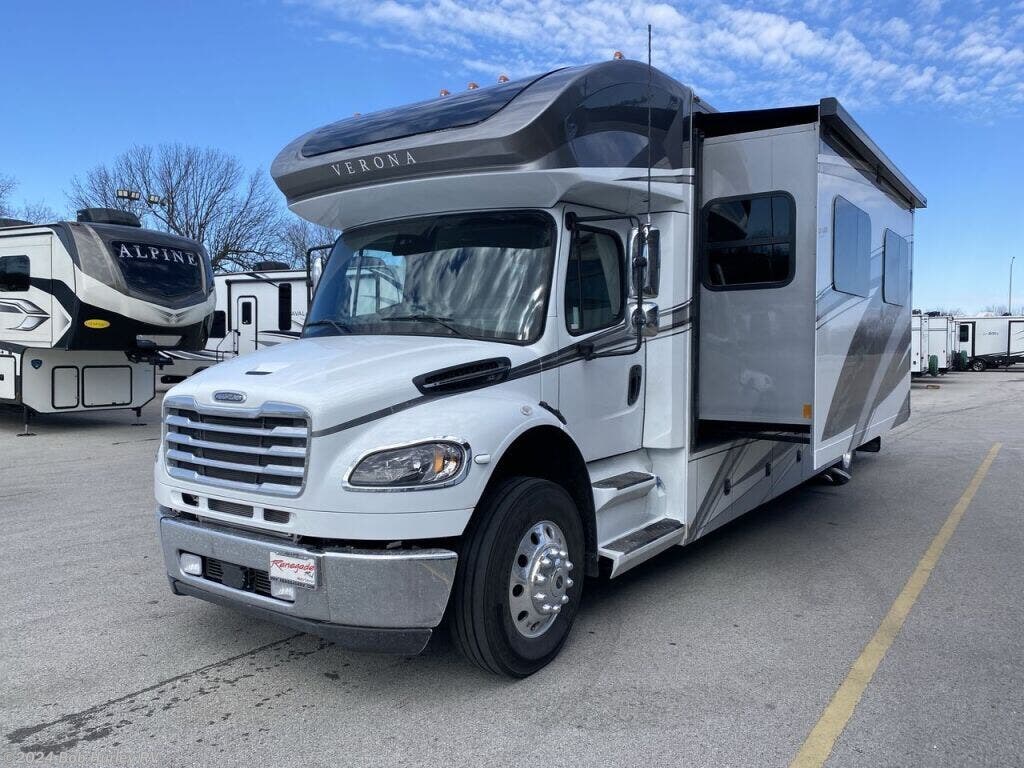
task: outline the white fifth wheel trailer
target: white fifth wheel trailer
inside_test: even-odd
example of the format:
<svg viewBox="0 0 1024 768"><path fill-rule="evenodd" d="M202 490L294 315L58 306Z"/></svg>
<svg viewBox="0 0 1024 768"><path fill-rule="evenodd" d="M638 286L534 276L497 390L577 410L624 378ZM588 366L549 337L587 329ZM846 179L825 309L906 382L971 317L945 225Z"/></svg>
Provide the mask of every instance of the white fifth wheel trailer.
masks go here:
<svg viewBox="0 0 1024 768"><path fill-rule="evenodd" d="M950 318L942 315L937 312L930 312L922 318L923 325L927 330L928 341L927 350L929 358L934 357L934 369L934 374L945 374L952 366L953 349L949 344L951 335L950 330Z"/></svg>
<svg viewBox="0 0 1024 768"><path fill-rule="evenodd" d="M343 231L324 268L300 339L217 365L174 387L165 398L165 434L154 473L160 536L171 589L364 649L419 652L447 613L456 647L485 669L514 676L530 675L557 655L572 626L587 576L617 576L672 546L687 544L824 471L836 481L856 449L878 450L881 435L910 416L911 248L914 214L926 201L835 100L788 108L716 114L678 81L638 63L617 61L554 72L331 124L293 141L274 161L272 174L296 214ZM394 292L354 289L352 272L375 272Z"/></svg>
<svg viewBox="0 0 1024 768"><path fill-rule="evenodd" d="M214 276L216 305L208 341L204 349L194 351L180 350L167 353L174 359L174 365L161 373L161 383L176 383L219 362L298 338L304 323L309 301L309 279L306 270L292 269L283 264L269 261L254 271L221 273Z"/></svg>
<svg viewBox="0 0 1024 768"><path fill-rule="evenodd" d="M209 257L199 243L162 232L142 229L136 217L114 209L83 209L77 221L40 225L21 223L0 227L0 404L22 406L27 413L140 408L154 396L155 369L167 362L162 350L201 349L205 343L214 306L212 275Z"/></svg>
<svg viewBox="0 0 1024 768"><path fill-rule="evenodd" d="M910 367L911 375L921 375L928 372L928 336L924 330L924 324L921 314L915 309L911 319L911 356Z"/></svg>
<svg viewBox="0 0 1024 768"><path fill-rule="evenodd" d="M1015 316L1005 315L997 317L986 316L964 317L957 318L959 349L967 354L967 366L975 371L982 371L989 367L1008 366L1017 363L1024 363L1024 316Z"/></svg>

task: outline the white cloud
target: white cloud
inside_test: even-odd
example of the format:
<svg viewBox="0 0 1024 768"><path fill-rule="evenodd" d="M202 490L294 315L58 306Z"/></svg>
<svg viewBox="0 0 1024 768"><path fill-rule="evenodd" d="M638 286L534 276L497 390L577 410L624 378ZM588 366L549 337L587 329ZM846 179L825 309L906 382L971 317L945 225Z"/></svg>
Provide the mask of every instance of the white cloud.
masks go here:
<svg viewBox="0 0 1024 768"><path fill-rule="evenodd" d="M327 40L373 39L375 47L430 59L442 71L485 82L503 72L516 78L559 66L608 59L616 49L635 59L646 57L646 23L654 24L654 64L693 86L700 83L702 95L715 94L715 104L724 108L768 106L835 95L861 109L890 101L958 104L981 112L991 103L1021 102L1024 76L1023 1L1003 5L994 0L942 4L944 0L919 0L913 7L875 0L740 0L651 2L641 0L290 0L291 4L312 8L329 30Z"/></svg>

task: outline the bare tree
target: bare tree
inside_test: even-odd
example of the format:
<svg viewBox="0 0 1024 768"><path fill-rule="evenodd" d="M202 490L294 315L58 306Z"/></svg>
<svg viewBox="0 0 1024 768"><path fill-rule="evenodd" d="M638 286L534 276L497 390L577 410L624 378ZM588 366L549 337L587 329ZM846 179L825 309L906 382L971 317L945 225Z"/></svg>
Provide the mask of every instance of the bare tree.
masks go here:
<svg viewBox="0 0 1024 768"><path fill-rule="evenodd" d="M982 311L987 313L991 313L996 316L1001 316L1008 313L1007 305L1001 304L989 304Z"/></svg>
<svg viewBox="0 0 1024 768"><path fill-rule="evenodd" d="M36 223L56 221L57 215L53 209L41 201L34 203L26 203L21 206L16 206L11 199L14 191L19 184L13 177L0 175L0 217L13 218Z"/></svg>
<svg viewBox="0 0 1024 768"><path fill-rule="evenodd" d="M964 316L966 313L959 307L948 308L940 306L930 311L937 311L940 315L957 317L958 316Z"/></svg>
<svg viewBox="0 0 1024 768"><path fill-rule="evenodd" d="M289 216L282 226L280 233L282 259L294 267L309 271L311 259L308 250L314 247L333 244L339 235L338 231L308 221L295 216Z"/></svg>
<svg viewBox="0 0 1024 768"><path fill-rule="evenodd" d="M247 174L237 158L220 150L179 144L157 146L136 145L115 158L111 164L98 166L88 172L83 179L72 178L69 200L77 207L107 207L134 212L151 225L202 242L210 253L215 269L250 268L257 262L277 255L280 247L279 230L281 219L279 205L265 174L258 171ZM141 193L137 202L117 198L117 189L127 189Z"/></svg>

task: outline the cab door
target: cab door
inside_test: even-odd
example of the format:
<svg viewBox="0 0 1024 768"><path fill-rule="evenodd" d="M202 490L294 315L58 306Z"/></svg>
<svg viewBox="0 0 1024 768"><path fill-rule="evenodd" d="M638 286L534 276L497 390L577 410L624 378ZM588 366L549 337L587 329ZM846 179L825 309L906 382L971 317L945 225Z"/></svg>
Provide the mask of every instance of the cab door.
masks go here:
<svg viewBox="0 0 1024 768"><path fill-rule="evenodd" d="M19 345L33 347L50 347L54 340L52 294L42 286L49 286L52 275L52 234L45 233L37 235L0 237L0 338Z"/></svg>
<svg viewBox="0 0 1024 768"><path fill-rule="evenodd" d="M601 222L600 226L581 224L564 241L560 260L560 289L557 294L559 316L553 319L558 323L559 349L572 360L559 368L559 409L587 462L641 448L643 431L644 347L634 352L636 336L628 319L633 312L628 296L628 274L626 256L628 228L618 222ZM622 353L615 356L601 357L608 352Z"/></svg>

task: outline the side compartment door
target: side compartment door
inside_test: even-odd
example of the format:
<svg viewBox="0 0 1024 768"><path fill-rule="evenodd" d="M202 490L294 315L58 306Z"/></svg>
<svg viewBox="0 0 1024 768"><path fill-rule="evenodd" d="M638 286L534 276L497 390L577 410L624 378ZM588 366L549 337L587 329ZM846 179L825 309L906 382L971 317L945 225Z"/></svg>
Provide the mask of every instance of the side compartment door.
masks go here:
<svg viewBox="0 0 1024 768"><path fill-rule="evenodd" d="M52 296L49 287L51 278L52 234L44 234L11 238L0 238L0 338L11 343L24 346L48 347L53 343Z"/></svg>
<svg viewBox="0 0 1024 768"><path fill-rule="evenodd" d="M254 352L257 348L257 336L258 332L257 313L257 299L253 296L240 296L236 302L237 332L236 351L239 355Z"/></svg>
<svg viewBox="0 0 1024 768"><path fill-rule="evenodd" d="M559 317L551 319L559 324L559 347L564 355L573 357L577 350L592 348L595 353L627 351L635 347L635 336L629 319L633 307L628 298L628 275L626 261L628 230L621 222L602 222L600 227L579 226L573 236L565 238L560 260L560 289L552 299L559 302ZM578 356L559 368L559 409L587 461L635 450L641 446L643 429L644 349L643 345L636 353L586 360Z"/></svg>

